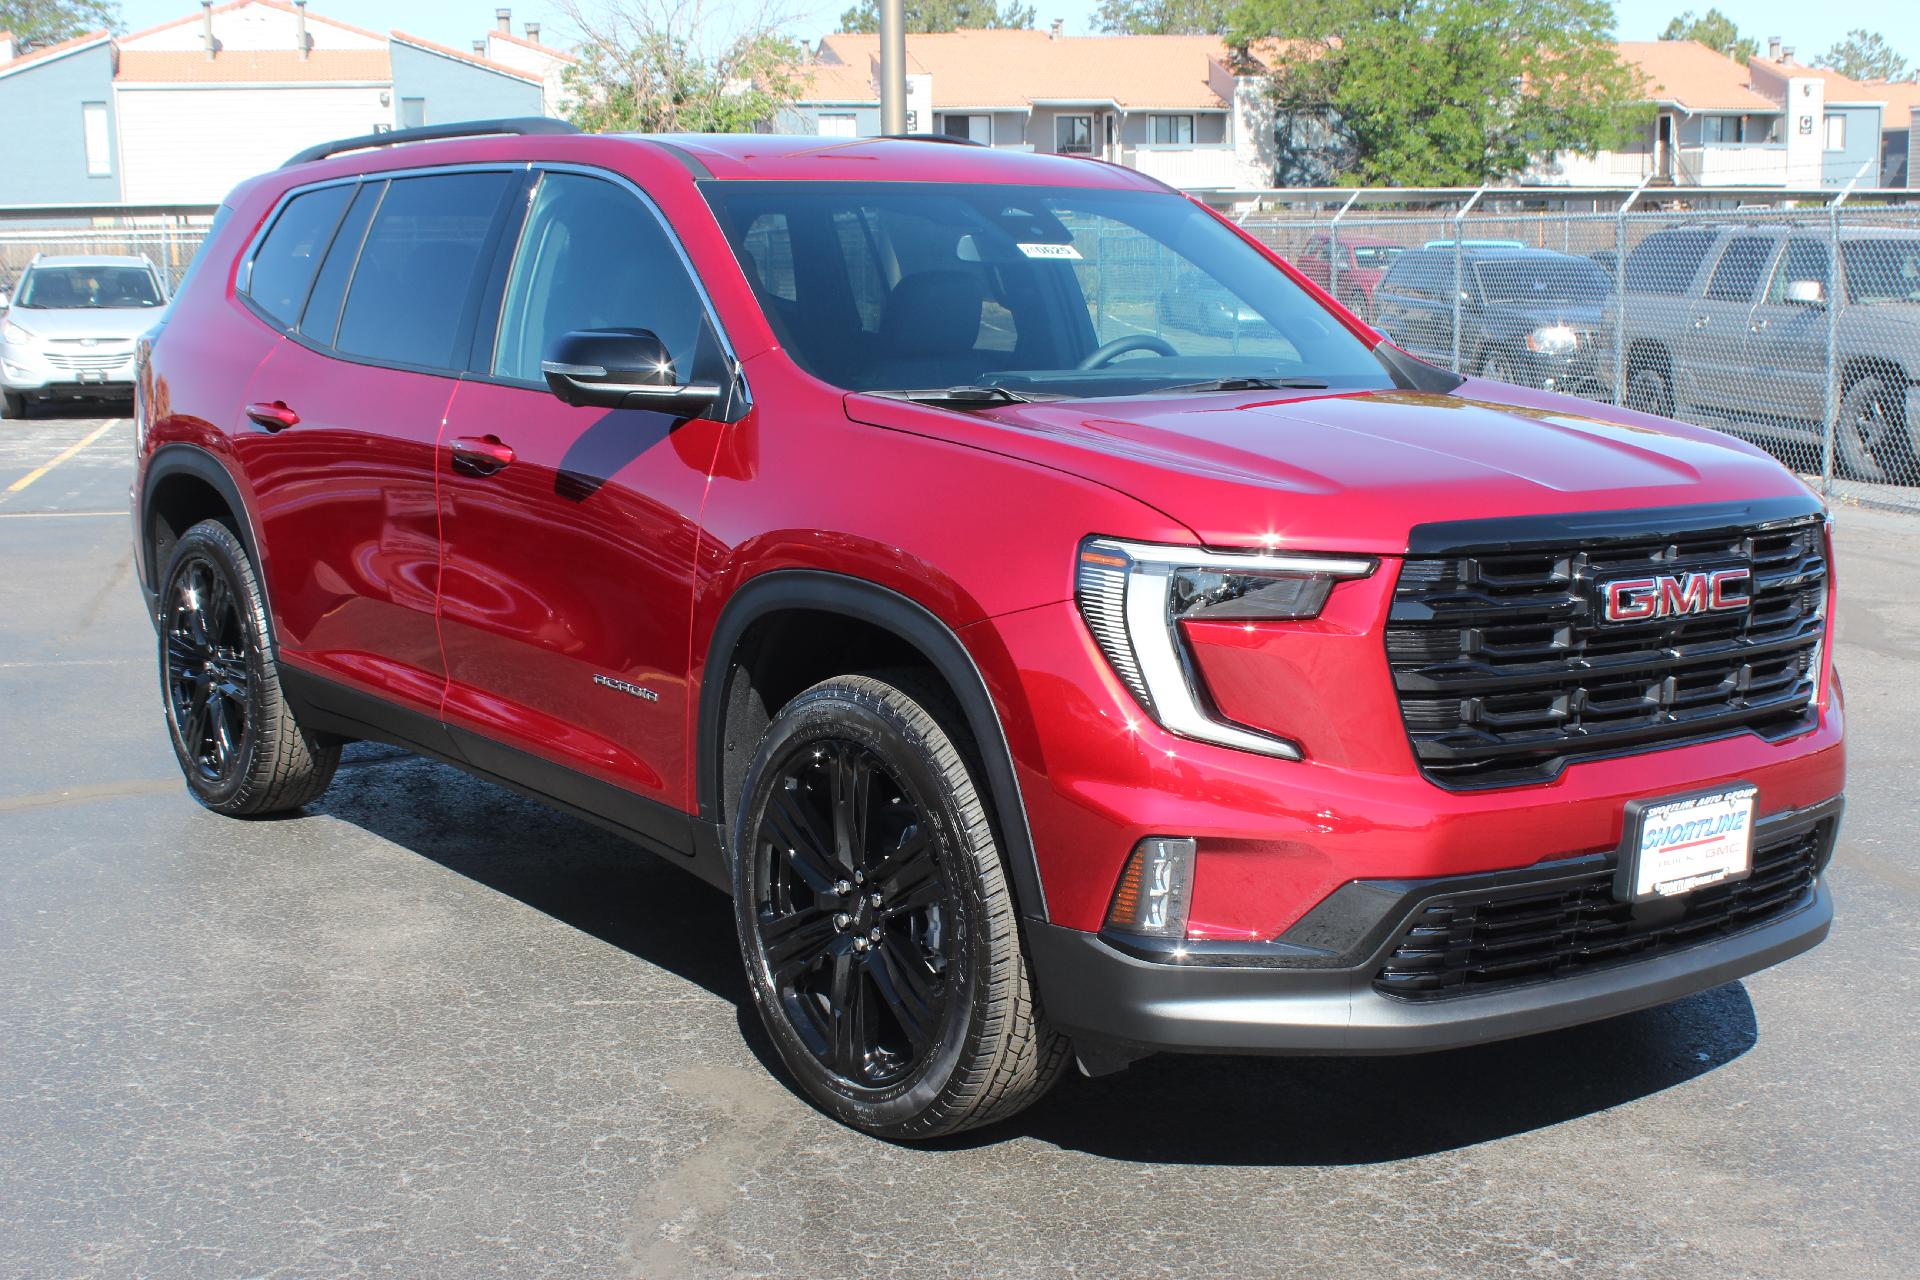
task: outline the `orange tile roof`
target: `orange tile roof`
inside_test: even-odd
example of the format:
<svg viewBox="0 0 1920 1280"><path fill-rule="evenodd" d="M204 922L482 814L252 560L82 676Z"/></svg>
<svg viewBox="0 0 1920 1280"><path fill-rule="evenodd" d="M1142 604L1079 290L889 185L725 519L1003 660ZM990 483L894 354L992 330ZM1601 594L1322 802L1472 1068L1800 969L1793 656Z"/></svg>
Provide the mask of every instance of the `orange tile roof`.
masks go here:
<svg viewBox="0 0 1920 1280"><path fill-rule="evenodd" d="M1228 57L1225 43L1214 36L1138 36L1054 37L1040 30L996 29L907 36L909 74L930 74L936 109L968 107L1024 109L1037 102L1114 103L1123 108L1222 109L1228 105L1209 84L1214 65ZM866 79L879 54L877 34L827 35L820 44L821 61L841 67L815 82L839 92L850 91L858 82L847 71ZM874 100L870 85L858 100Z"/></svg>
<svg viewBox="0 0 1920 1280"><path fill-rule="evenodd" d="M1779 111L1780 104L1753 89L1747 68L1734 59L1695 41L1663 41L1621 42L1616 46L1622 60L1640 70L1647 80L1646 93L1652 100L1673 102L1692 110Z"/></svg>
<svg viewBox="0 0 1920 1280"><path fill-rule="evenodd" d="M1885 96L1866 83L1851 78L1829 68L1812 67L1785 60L1776 62L1757 57L1752 60L1752 65L1783 79L1790 77L1810 77L1822 80L1825 86L1824 98L1827 102L1846 103L1885 101Z"/></svg>
<svg viewBox="0 0 1920 1280"><path fill-rule="evenodd" d="M539 73L512 67L486 59L470 52L465 52L396 30L390 33L393 41L429 51L504 75L537 84L544 84L544 78Z"/></svg>
<svg viewBox="0 0 1920 1280"><path fill-rule="evenodd" d="M314 49L304 61L295 50L237 50L221 52L211 60L200 50L121 50L115 81L126 84L350 83L391 81L390 62L386 50L342 50Z"/></svg>
<svg viewBox="0 0 1920 1280"><path fill-rule="evenodd" d="M111 39L111 32L102 29L50 45L39 47L18 55L13 59L0 66L0 75L10 74L24 66Z"/></svg>
<svg viewBox="0 0 1920 1280"><path fill-rule="evenodd" d="M1920 113L1920 82L1910 81L1891 82L1885 81L1867 81L1860 84L1875 98L1884 103L1882 128L1903 129L1913 126L1915 113Z"/></svg>
<svg viewBox="0 0 1920 1280"><path fill-rule="evenodd" d="M276 10L291 15L297 12L296 7L281 0L230 0L214 7L211 12L216 16L254 5ZM122 44L190 23L203 21L203 13L197 9L178 18L165 21L120 38ZM378 33L309 10L307 17L309 23L318 22L375 40L385 39Z"/></svg>

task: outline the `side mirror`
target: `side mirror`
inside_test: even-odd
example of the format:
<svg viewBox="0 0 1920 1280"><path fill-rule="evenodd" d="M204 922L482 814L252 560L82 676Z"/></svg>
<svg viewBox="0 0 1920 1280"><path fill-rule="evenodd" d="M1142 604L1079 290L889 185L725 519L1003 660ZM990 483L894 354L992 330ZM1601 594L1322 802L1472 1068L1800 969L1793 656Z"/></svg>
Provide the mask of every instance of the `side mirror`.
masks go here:
<svg viewBox="0 0 1920 1280"><path fill-rule="evenodd" d="M555 341L541 367L551 393L567 405L609 408L650 409L683 417L697 416L711 408L722 395L718 385L682 383L672 357L656 335L645 329L595 329L571 331Z"/></svg>
<svg viewBox="0 0 1920 1280"><path fill-rule="evenodd" d="M1790 304L1818 307L1824 305L1824 285L1818 280L1795 280L1788 284L1785 294L1785 301Z"/></svg>

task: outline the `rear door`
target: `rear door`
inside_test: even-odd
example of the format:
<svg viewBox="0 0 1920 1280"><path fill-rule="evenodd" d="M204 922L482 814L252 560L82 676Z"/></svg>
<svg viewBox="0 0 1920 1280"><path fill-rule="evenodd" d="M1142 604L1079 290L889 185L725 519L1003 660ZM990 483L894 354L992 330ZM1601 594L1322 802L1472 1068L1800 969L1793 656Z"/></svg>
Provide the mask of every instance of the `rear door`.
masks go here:
<svg viewBox="0 0 1920 1280"><path fill-rule="evenodd" d="M651 330L663 340L683 380L727 383L731 366L709 309L668 226L636 186L606 174L556 169L539 175L516 245L501 252L498 316L476 339L472 373L456 399L438 461L444 553L439 617L450 677L444 711L463 753L481 767L622 819L630 827L684 846L688 798L689 646L701 503L724 424L651 411L571 407L548 392L539 366L555 340L571 330L612 327ZM612 789L578 793L579 773Z"/></svg>
<svg viewBox="0 0 1920 1280"><path fill-rule="evenodd" d="M250 379L248 415L234 443L255 494L261 537L272 548L270 589L282 658L299 668L424 713L437 713L445 679L435 616L439 550L435 449L474 324L484 278L509 199L525 179L502 169L398 177L337 185L296 197L278 216L299 237L283 239L277 222L249 267L248 290L255 309L289 331Z"/></svg>
<svg viewBox="0 0 1920 1280"><path fill-rule="evenodd" d="M1692 313L1677 336L1676 382L1683 388L1685 401L1713 410L1736 414L1751 403L1752 376L1748 362L1749 323L1759 289L1779 242L1779 236L1757 233L1736 235L1727 241L1700 295L1693 300Z"/></svg>

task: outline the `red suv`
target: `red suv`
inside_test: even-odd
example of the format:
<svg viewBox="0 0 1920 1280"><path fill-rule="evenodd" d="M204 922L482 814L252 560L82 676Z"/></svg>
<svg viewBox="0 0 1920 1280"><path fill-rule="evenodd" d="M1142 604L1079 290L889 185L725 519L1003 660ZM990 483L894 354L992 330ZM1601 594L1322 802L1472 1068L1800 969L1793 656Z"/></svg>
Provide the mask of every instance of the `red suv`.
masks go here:
<svg viewBox="0 0 1920 1280"><path fill-rule="evenodd" d="M1727 982L1815 945L1832 916L1823 881L1843 792L1842 703L1830 667L1829 535L1819 501L1761 451L1699 427L1445 373L1394 348L1230 223L1141 174L1102 163L923 140L570 136L548 121L383 134L316 149L235 191L141 366L134 507L138 564L156 622L167 726L192 793L219 813L256 816L314 802L349 739L399 743L608 826L731 893L752 996L799 1087L830 1114L886 1137L925 1137L1003 1118L1039 1097L1071 1060L1097 1074L1154 1051L1364 1054L1443 1048L1589 1021ZM1221 332L1158 328L1161 296L1212 288L1238 300Z"/></svg>

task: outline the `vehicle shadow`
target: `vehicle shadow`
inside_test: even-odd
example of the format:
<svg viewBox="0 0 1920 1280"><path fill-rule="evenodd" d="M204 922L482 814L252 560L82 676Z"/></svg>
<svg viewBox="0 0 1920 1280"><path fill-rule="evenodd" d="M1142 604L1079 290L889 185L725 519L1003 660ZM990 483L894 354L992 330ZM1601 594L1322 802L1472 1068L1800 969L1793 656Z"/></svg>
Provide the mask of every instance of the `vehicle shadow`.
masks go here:
<svg viewBox="0 0 1920 1280"><path fill-rule="evenodd" d="M1165 1055L1095 1080L1071 1072L1051 1097L1009 1122L933 1144L946 1150L982 1147L1024 1137L1069 1150L1118 1160L1208 1165L1355 1165L1392 1161L1467 1147L1594 1115L1684 1083L1739 1058L1757 1042L1756 1016L1744 987L1736 982L1657 1009L1539 1036L1435 1054L1363 1058L1286 1058ZM751 1003L735 945L731 906L724 894L611 833L444 766L383 745L349 746L340 777L312 811L345 820L732 1002L745 1044L774 1076L793 1087Z"/></svg>

